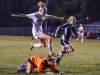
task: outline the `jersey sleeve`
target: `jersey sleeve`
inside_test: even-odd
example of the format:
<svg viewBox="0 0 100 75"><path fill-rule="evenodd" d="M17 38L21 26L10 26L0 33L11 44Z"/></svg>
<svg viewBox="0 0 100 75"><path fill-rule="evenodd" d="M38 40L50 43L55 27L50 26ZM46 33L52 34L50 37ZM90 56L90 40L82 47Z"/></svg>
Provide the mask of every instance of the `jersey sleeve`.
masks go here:
<svg viewBox="0 0 100 75"><path fill-rule="evenodd" d="M36 13L30 13L32 14L27 14L26 16L31 19L33 19L33 18L35 14Z"/></svg>
<svg viewBox="0 0 100 75"><path fill-rule="evenodd" d="M51 71L57 73L59 72L56 68L55 64L54 63L51 67Z"/></svg>
<svg viewBox="0 0 100 75"><path fill-rule="evenodd" d="M45 73L44 72L43 70L44 66L44 62L41 62L40 66L37 68L39 74Z"/></svg>
<svg viewBox="0 0 100 75"><path fill-rule="evenodd" d="M62 25L61 24L61 28L66 27L70 24L66 23Z"/></svg>
<svg viewBox="0 0 100 75"><path fill-rule="evenodd" d="M45 19L49 19L50 15L46 14L45 17Z"/></svg>
<svg viewBox="0 0 100 75"><path fill-rule="evenodd" d="M76 27L74 25L72 28L73 33L76 35L77 35Z"/></svg>

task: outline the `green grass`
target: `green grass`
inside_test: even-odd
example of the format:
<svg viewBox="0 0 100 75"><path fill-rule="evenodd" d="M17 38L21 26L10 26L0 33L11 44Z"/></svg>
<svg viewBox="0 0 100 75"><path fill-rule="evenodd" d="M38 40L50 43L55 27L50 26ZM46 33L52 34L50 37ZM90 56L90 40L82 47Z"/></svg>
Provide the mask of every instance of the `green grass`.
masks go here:
<svg viewBox="0 0 100 75"><path fill-rule="evenodd" d="M29 56L34 55L45 57L48 55L48 49L47 47L35 48L31 51L29 49L30 45L29 47L31 41L31 37L29 36L2 36L1 34L0 39L0 75L28 75L24 73L20 73L16 71L16 68L22 64L23 63L27 64L27 58L28 60ZM58 68L58 69L66 72L66 74L64 75L100 75L100 40L86 39L85 38L85 43L83 44L80 43L80 39L78 42L75 42L75 39L70 39L70 43L75 47L75 51L73 53L65 54L61 61L61 65L56 67ZM52 39L53 47L53 51L57 53L61 50L60 42L59 38L54 38ZM37 75L36 70L30 75ZM38 43L38 41L34 41L34 43Z"/></svg>

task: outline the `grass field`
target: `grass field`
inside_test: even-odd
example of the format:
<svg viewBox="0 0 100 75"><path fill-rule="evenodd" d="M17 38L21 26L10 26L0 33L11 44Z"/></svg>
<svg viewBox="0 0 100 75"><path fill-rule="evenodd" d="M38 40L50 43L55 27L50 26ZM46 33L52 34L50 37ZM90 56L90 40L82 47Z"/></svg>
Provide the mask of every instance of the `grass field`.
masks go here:
<svg viewBox="0 0 100 75"><path fill-rule="evenodd" d="M34 48L31 52L29 49L30 45L29 47L31 41L31 37L29 36L2 36L1 34L0 39L0 75L28 75L24 73L20 73L16 71L16 68L22 64L23 63L27 64L27 58L28 60L29 56L34 55L45 57L48 55L48 49L47 47L43 48L44 47L38 48ZM85 43L83 44L80 43L80 39L78 42L75 42L75 39L70 39L70 43L75 47L75 51L73 53L65 54L65 55L61 61L61 65L56 67L58 68L58 69L66 72L66 74L64 75L100 75L100 40L86 39L85 38ZM54 38L52 39L53 47L53 51L57 53L61 50L60 42L59 38ZM36 70L36 69L35 70L32 74L28 74L31 75L37 75ZM34 43L36 43L39 41L34 41ZM57 75L56 73L55 75Z"/></svg>

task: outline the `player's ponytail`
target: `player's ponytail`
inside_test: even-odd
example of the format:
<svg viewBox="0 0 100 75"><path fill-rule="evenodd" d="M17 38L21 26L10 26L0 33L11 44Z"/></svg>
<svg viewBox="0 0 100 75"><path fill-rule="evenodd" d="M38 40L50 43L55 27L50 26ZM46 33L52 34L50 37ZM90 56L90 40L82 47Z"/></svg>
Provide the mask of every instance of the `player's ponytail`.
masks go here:
<svg viewBox="0 0 100 75"><path fill-rule="evenodd" d="M39 7L39 12L47 12L46 4L43 2L39 1L37 4Z"/></svg>
<svg viewBox="0 0 100 75"><path fill-rule="evenodd" d="M40 1L36 4L41 8L47 7L45 6L47 5L43 2Z"/></svg>

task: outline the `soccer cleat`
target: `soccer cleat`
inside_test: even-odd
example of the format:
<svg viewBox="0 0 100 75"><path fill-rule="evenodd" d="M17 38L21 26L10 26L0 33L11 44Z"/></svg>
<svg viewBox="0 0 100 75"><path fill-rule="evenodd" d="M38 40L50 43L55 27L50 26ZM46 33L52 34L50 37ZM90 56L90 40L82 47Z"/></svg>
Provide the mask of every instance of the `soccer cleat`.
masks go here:
<svg viewBox="0 0 100 75"><path fill-rule="evenodd" d="M33 43L31 43L30 45L30 49L31 51L34 47L33 48Z"/></svg>
<svg viewBox="0 0 100 75"><path fill-rule="evenodd" d="M58 55L57 53L53 53L53 51L51 55L55 57L59 56Z"/></svg>
<svg viewBox="0 0 100 75"><path fill-rule="evenodd" d="M21 66L17 68L17 71L20 72L25 72L26 71L26 67L23 63Z"/></svg>
<svg viewBox="0 0 100 75"><path fill-rule="evenodd" d="M20 68L27 67L23 64L19 67L17 68Z"/></svg>
<svg viewBox="0 0 100 75"><path fill-rule="evenodd" d="M26 72L27 68L25 67L21 67L23 68L17 68L17 71L20 72Z"/></svg>

